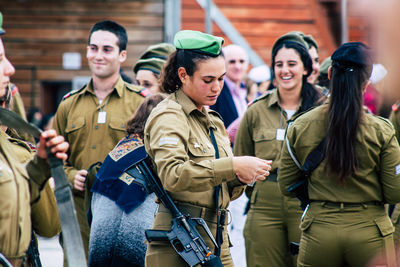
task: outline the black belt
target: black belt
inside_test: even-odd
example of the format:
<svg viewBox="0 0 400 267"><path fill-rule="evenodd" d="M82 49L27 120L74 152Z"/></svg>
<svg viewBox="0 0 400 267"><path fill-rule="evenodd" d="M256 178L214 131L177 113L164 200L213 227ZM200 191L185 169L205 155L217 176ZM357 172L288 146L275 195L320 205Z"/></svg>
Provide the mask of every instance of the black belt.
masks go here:
<svg viewBox="0 0 400 267"><path fill-rule="evenodd" d="M204 207L202 207L186 203L178 202L179 203L175 203L175 204L180 211L185 215L189 215L193 218L202 218L206 221L212 222L213 223L217 223L217 216L216 211L217 210ZM228 216L229 210L225 209L221 209L219 210L220 214L220 223L224 225L228 225ZM171 212L161 204L159 204L158 211L161 212Z"/></svg>
<svg viewBox="0 0 400 267"><path fill-rule="evenodd" d="M311 200L312 203L321 203L321 206L333 207L338 208L345 208L358 207L377 206L383 206L383 203L378 201L372 201L357 203L336 202L324 201L317 201Z"/></svg>

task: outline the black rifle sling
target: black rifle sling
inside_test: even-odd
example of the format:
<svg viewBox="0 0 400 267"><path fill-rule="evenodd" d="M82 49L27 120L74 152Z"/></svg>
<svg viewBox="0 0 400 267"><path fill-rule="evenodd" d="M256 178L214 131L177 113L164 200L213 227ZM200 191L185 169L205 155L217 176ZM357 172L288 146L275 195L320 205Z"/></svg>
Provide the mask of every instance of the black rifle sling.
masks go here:
<svg viewBox="0 0 400 267"><path fill-rule="evenodd" d="M218 245L216 248L215 253L216 256L220 256L221 252L221 245L223 241L223 237L222 233L223 231L223 226L221 227L220 217L219 210L219 196L221 189L221 185L219 185L214 187L215 190L214 195L216 206L217 222L217 226L216 241ZM218 159L219 157L219 152L217 143L212 128L209 128L210 133L210 137L215 150L215 158Z"/></svg>
<svg viewBox="0 0 400 267"><path fill-rule="evenodd" d="M312 171L317 168L320 163L322 162L325 157L325 139L326 141L325 137L319 144L307 157L305 162L302 167L302 169L306 174L307 176L311 175Z"/></svg>

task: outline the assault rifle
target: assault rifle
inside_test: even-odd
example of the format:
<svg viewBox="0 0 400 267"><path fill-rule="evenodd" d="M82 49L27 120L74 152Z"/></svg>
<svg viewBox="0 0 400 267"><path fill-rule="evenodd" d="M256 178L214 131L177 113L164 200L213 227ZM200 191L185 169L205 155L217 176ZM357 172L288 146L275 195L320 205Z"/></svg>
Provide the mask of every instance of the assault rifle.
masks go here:
<svg viewBox="0 0 400 267"><path fill-rule="evenodd" d="M159 230L146 230L145 234L148 242L157 241L169 241L174 249L187 264L191 267L200 264L204 267L221 267L223 266L219 257L213 254L196 228L198 226L202 227L217 248L218 246L210 230L205 222L202 218L192 218L188 215L182 214L177 207L166 190L163 187L159 178L153 169L152 162L145 150L144 146L136 149L139 159L124 171L134 178L133 182L141 186L149 193L154 192L163 204L172 214L172 225L171 230L167 231Z"/></svg>

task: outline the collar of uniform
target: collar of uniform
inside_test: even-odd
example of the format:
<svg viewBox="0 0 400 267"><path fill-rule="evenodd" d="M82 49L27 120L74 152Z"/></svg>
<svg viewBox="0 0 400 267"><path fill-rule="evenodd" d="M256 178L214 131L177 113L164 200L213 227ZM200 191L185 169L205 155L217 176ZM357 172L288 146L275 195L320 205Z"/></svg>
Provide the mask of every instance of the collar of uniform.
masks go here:
<svg viewBox="0 0 400 267"><path fill-rule="evenodd" d="M267 106L268 104L268 107L272 107L274 105L278 105L276 106L280 107L279 93L277 88L275 88L271 94L271 98L270 96ZM300 109L302 104L302 100L300 100L300 105L298 107L296 112L298 112Z"/></svg>
<svg viewBox="0 0 400 267"><path fill-rule="evenodd" d="M272 93L271 93L269 98L267 104L268 107L272 107L274 105L280 106L279 101L278 93L278 89L276 88L274 88Z"/></svg>
<svg viewBox="0 0 400 267"><path fill-rule="evenodd" d="M183 110L186 114L187 115L189 115L194 112L198 112L198 113L203 115L204 116L204 122L208 128L212 127L210 128L216 129L216 127L212 122L207 110L204 106L203 108L204 112L199 111L193 101L184 93L182 89L180 89L175 93L177 102L181 105ZM200 116L200 120L203 120Z"/></svg>
<svg viewBox="0 0 400 267"><path fill-rule="evenodd" d="M182 89L180 89L176 91L176 97L177 101L182 107L185 113L188 115L195 110L198 110L196 106L192 100L184 93Z"/></svg>
<svg viewBox="0 0 400 267"><path fill-rule="evenodd" d="M119 76L117 81L114 87L119 97L122 97L123 91L125 84L125 82L123 81L121 76ZM91 92L89 93L96 94L94 93L93 84L93 79L91 79L89 83L86 86L83 91L79 93L82 94L86 92Z"/></svg>

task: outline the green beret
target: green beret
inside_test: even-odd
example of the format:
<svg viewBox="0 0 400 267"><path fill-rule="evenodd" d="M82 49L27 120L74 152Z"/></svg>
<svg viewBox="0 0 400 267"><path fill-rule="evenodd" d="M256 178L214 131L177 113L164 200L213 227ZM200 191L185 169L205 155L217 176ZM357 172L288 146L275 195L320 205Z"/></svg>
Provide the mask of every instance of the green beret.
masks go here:
<svg viewBox="0 0 400 267"><path fill-rule="evenodd" d="M309 47L309 49L314 46L318 51L318 47L317 43L314 38L310 35L303 35L303 38L307 43Z"/></svg>
<svg viewBox="0 0 400 267"><path fill-rule="evenodd" d="M152 45L147 48L145 52L141 55L139 59L156 58L158 58L166 60L170 54L174 52L176 50L174 46L170 44L166 43L157 43L159 44Z"/></svg>
<svg viewBox="0 0 400 267"><path fill-rule="evenodd" d="M213 56L217 56L221 53L221 49L224 42L223 38L207 34L198 31L186 30L177 32L174 39L174 44L177 49L191 50L208 55Z"/></svg>
<svg viewBox="0 0 400 267"><path fill-rule="evenodd" d="M2 27L3 21L3 17L1 11L0 14L0 35L2 35L6 32L5 31Z"/></svg>
<svg viewBox="0 0 400 267"><path fill-rule="evenodd" d="M133 69L133 70L136 75L138 71L142 69L147 70L149 70L156 74L160 74L166 62L167 61L159 58L148 58L146 59L142 59L138 60Z"/></svg>
<svg viewBox="0 0 400 267"><path fill-rule="evenodd" d="M330 67L332 62L331 57L326 58L321 64L320 67L320 73L325 74L329 73L328 72L329 67Z"/></svg>
<svg viewBox="0 0 400 267"><path fill-rule="evenodd" d="M276 47L280 44L285 41L289 41L296 42L302 45L308 50L309 46L307 42L305 41L303 37L305 35L301 32L297 31L291 31L279 37L275 42L272 48L272 51L274 51Z"/></svg>

